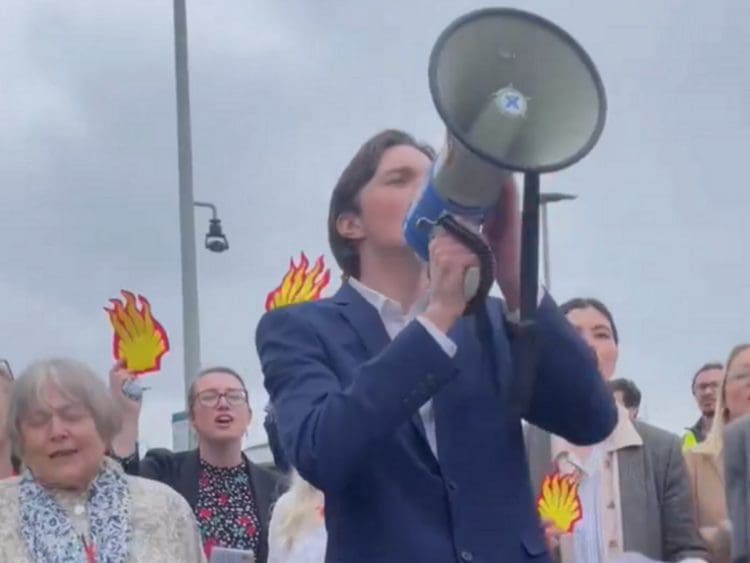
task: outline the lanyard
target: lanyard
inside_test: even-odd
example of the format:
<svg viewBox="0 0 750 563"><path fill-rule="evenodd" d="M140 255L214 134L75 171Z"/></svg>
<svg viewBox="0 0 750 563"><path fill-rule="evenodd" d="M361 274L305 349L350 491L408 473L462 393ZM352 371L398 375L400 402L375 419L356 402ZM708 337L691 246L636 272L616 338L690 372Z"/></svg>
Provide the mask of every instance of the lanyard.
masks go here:
<svg viewBox="0 0 750 563"><path fill-rule="evenodd" d="M93 543L87 542L86 538L82 534L80 537L81 544L82 543L86 559L86 563L96 563L95 547Z"/></svg>

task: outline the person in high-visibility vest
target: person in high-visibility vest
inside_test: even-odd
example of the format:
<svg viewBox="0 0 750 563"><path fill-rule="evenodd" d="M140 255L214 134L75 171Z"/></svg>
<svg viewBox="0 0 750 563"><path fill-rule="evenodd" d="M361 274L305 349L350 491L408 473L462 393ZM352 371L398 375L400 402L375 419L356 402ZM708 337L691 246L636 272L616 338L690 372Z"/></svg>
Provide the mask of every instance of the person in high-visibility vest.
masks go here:
<svg viewBox="0 0 750 563"><path fill-rule="evenodd" d="M711 362L703 365L694 375L691 386L692 393L701 412L701 418L692 426L687 428L682 440L683 451L688 451L704 441L711 427L716 407L716 400L718 388L723 377L724 366L718 362Z"/></svg>
<svg viewBox="0 0 750 563"><path fill-rule="evenodd" d="M688 451L692 449L700 443L698 438L694 429L689 428L683 436L682 441L682 447L683 451Z"/></svg>

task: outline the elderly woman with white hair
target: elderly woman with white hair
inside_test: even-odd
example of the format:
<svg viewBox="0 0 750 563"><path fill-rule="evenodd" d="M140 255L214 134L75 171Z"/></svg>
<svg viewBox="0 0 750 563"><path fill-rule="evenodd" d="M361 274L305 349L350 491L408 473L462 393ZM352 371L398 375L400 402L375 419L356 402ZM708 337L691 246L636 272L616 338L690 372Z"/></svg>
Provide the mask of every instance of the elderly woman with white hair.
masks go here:
<svg viewBox="0 0 750 563"><path fill-rule="evenodd" d="M121 424L106 385L84 365L70 360L50 360L33 364L15 381L10 400L8 424L11 440L25 467L21 475L0 482L0 561L19 563L99 563L205 562L200 537L192 511L181 496L161 483L125 475L119 465L104 455Z"/></svg>

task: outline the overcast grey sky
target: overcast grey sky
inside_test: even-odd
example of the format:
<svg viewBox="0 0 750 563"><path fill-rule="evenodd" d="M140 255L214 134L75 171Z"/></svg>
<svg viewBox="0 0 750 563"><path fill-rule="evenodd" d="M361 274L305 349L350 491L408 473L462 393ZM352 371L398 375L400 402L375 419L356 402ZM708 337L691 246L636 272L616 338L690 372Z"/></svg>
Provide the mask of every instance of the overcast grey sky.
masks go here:
<svg viewBox="0 0 750 563"><path fill-rule="evenodd" d="M750 202L743 168L750 144L749 2L738 0L708 2L549 0L507 3L550 18L574 35L596 62L608 91L609 113L602 140L584 161L543 181L543 188L576 193L580 200L555 207L551 214L553 295L560 301L575 295L596 295L610 305L622 333L618 376L633 378L643 390L649 420L677 432L698 417L688 387L692 372L706 360L724 359L733 344L749 340L750 280L747 245ZM110 365L110 329L102 307L124 287L145 294L170 334L173 348L145 401L142 433L147 446L171 445L170 414L182 407L181 315L172 3L168 1L6 0L0 25L0 191L3 214L0 251L0 356L8 357L16 370L39 356L68 355L83 359L104 374ZM252 338L267 293L282 278L290 256L304 250L312 257L328 252L325 223L328 195L343 167L364 139L384 127L400 127L436 143L443 134L427 89L427 57L438 34L455 16L488 4L467 0L433 1L231 0L188 3L195 197L216 203L232 248L220 256L201 249L209 215L196 212L203 364L229 364L246 374L257 413L266 401ZM262 426L256 421L248 442L262 440Z"/></svg>

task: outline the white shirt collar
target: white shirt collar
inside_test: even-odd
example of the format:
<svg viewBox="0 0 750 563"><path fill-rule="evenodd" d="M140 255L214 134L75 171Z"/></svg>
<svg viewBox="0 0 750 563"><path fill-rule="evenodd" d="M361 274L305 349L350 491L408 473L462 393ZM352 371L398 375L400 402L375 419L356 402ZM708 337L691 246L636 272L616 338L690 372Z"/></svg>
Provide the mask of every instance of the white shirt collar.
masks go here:
<svg viewBox="0 0 750 563"><path fill-rule="evenodd" d="M355 278L351 277L348 281L352 288L356 291L369 303L376 309L381 316L385 314L391 315L396 314L403 316L415 316L425 310L428 300L428 292L415 303L410 312L405 315L402 305L396 301L367 286Z"/></svg>

